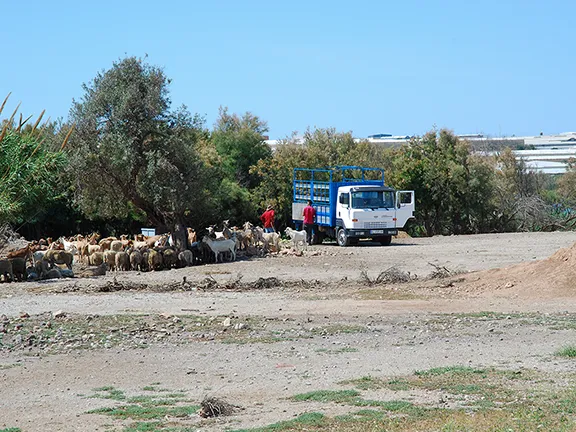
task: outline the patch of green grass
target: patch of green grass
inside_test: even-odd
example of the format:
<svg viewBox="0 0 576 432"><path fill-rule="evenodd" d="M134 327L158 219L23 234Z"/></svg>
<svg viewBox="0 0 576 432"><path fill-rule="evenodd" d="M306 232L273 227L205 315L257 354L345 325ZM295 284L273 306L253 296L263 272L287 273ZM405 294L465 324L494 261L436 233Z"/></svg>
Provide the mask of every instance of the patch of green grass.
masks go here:
<svg viewBox="0 0 576 432"><path fill-rule="evenodd" d="M21 366L21 363L12 363L10 364L0 364L0 370L5 370L20 366ZM2 430L0 430L0 432L2 432Z"/></svg>
<svg viewBox="0 0 576 432"><path fill-rule="evenodd" d="M95 398L108 399L120 401L126 400L126 396L124 391L115 388L110 386L105 386L107 387L102 387L92 390L98 393L88 396L90 398Z"/></svg>
<svg viewBox="0 0 576 432"><path fill-rule="evenodd" d="M0 432L22 432L20 428L14 427L8 427L10 428L0 429Z"/></svg>
<svg viewBox="0 0 576 432"><path fill-rule="evenodd" d="M126 402L134 404L138 403L141 404L151 404L155 403L157 399L155 395L137 395L139 396L129 397L126 401Z"/></svg>
<svg viewBox="0 0 576 432"><path fill-rule="evenodd" d="M324 336L329 335L345 334L349 334L365 332L366 328L362 326L357 325L339 324L333 324L325 326L312 328L310 331L311 334L316 335L320 335Z"/></svg>
<svg viewBox="0 0 576 432"><path fill-rule="evenodd" d="M101 392L110 391L115 389L115 387L111 386L102 386L104 387L100 387L92 389L92 391L97 392Z"/></svg>
<svg viewBox="0 0 576 432"><path fill-rule="evenodd" d="M397 391L405 391L410 389L410 387L409 383L406 379L402 378L395 378L388 380L385 385L385 387L389 388L390 390Z"/></svg>
<svg viewBox="0 0 576 432"><path fill-rule="evenodd" d="M183 432L190 430L186 425L186 420L201 408L197 405L190 405L186 398L186 392L182 390L169 392L171 390L154 387L148 390L149 393L127 397L123 391L110 386L97 388L98 393L89 397L108 399L114 399L123 403L113 407L107 407L91 410L86 414L97 414L109 416L118 421L132 421L122 431L142 431Z"/></svg>
<svg viewBox="0 0 576 432"><path fill-rule="evenodd" d="M342 390L338 391L322 390L296 395L291 398L292 400L302 402L302 401L331 402L353 406L361 406L378 407L386 411L396 411L405 412L414 410L417 408L410 402L397 400L389 401L367 400L363 399L358 391L354 390Z"/></svg>
<svg viewBox="0 0 576 432"><path fill-rule="evenodd" d="M357 389L364 390L373 390L385 387L381 379L370 376L363 376L362 378L351 380L342 381L338 384L346 385L350 384L355 386Z"/></svg>
<svg viewBox="0 0 576 432"><path fill-rule="evenodd" d="M232 431L233 432L267 432L290 431L300 431L311 430L308 428L312 427L317 430L324 425L326 417L321 413L314 412L303 414L294 419L275 423L265 427L249 429L243 429Z"/></svg>
<svg viewBox="0 0 576 432"><path fill-rule="evenodd" d="M470 367L464 366L450 366L448 367L439 367L421 371L415 371L414 375L423 377L426 376L436 375L451 374L484 374L487 372L482 369L475 369Z"/></svg>
<svg viewBox="0 0 576 432"><path fill-rule="evenodd" d="M156 432L166 430L163 426L161 422L137 422L133 424L124 428L124 432Z"/></svg>
<svg viewBox="0 0 576 432"><path fill-rule="evenodd" d="M91 414L105 414L113 417L117 419L150 420L159 419L169 416L178 418L187 417L197 412L200 407L195 405L191 406L174 406L170 407L166 406L153 406L131 405L120 406L122 407L108 408L101 408L88 412Z"/></svg>
<svg viewBox="0 0 576 432"><path fill-rule="evenodd" d="M337 391L327 390L321 390L302 394L295 395L291 399L295 401L307 401L326 402L345 403L349 403L356 398L360 396L360 392L353 390L341 390Z"/></svg>
<svg viewBox="0 0 576 432"><path fill-rule="evenodd" d="M562 348L555 352L556 357L557 356L573 358L576 358L576 346L572 345L569 345Z"/></svg>

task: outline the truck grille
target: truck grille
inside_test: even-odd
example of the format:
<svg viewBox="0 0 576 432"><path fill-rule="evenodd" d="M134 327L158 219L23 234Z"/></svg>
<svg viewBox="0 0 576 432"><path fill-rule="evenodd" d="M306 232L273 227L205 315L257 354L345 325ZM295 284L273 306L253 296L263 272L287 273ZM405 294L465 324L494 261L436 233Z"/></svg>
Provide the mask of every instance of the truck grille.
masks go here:
<svg viewBox="0 0 576 432"><path fill-rule="evenodd" d="M388 223L386 222L365 222L364 225L364 229L373 229L386 228L388 227Z"/></svg>

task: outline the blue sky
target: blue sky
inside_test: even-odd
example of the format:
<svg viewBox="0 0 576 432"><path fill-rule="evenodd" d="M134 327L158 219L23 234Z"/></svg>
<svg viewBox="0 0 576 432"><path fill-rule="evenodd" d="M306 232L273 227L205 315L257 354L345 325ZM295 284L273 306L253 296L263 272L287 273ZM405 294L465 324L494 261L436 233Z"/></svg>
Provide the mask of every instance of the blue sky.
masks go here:
<svg viewBox="0 0 576 432"><path fill-rule="evenodd" d="M458 133L484 133L492 136L549 134L576 130L575 30L576 2L570 1L333 1L203 1L30 1L26 3L7 0L3 1L0 35L4 47L0 75L0 98L12 91L8 111L20 101L22 113L38 115L44 107L52 118L66 118L73 98L80 99L83 84L124 56L148 56L148 63L162 67L172 82L170 89L174 107L185 103L191 112L203 114L211 128L221 105L236 113L252 112L268 122L271 138L282 138L308 127L334 127L360 137L376 133L420 135L434 127L446 127Z"/></svg>

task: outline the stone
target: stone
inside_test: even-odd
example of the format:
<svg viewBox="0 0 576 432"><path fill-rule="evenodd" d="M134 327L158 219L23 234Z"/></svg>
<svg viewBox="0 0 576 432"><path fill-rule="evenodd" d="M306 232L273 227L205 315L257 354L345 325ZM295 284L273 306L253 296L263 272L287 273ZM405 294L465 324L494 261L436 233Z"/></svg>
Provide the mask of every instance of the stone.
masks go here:
<svg viewBox="0 0 576 432"><path fill-rule="evenodd" d="M54 318L62 318L66 317L66 313L64 311L60 310L57 311L53 313L53 315Z"/></svg>

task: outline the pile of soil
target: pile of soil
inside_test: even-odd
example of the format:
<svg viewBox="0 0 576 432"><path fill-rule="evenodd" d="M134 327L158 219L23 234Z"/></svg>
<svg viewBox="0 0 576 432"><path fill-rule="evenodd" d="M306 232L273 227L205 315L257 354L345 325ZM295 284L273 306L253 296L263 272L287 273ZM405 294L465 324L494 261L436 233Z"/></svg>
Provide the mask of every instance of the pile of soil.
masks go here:
<svg viewBox="0 0 576 432"><path fill-rule="evenodd" d="M412 238L407 232L403 231L399 231L397 235L392 237L394 237L396 239Z"/></svg>
<svg viewBox="0 0 576 432"><path fill-rule="evenodd" d="M571 247L561 249L548 258L542 260L518 264L513 266L472 273L464 276L458 286L468 293L487 294L506 297L543 298L576 297L576 242Z"/></svg>

